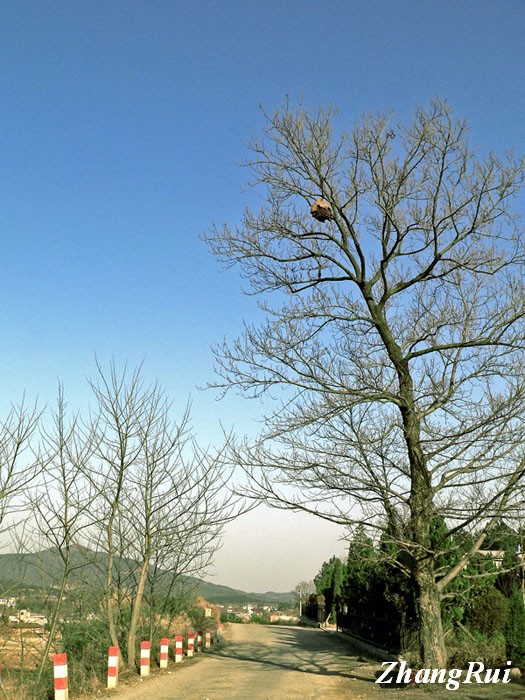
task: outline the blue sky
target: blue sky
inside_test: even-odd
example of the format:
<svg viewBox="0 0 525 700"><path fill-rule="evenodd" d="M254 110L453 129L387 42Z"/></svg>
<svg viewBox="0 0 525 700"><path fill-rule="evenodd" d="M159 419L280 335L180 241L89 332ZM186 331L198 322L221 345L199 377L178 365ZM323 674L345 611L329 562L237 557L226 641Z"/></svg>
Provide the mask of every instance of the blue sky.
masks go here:
<svg viewBox="0 0 525 700"><path fill-rule="evenodd" d="M234 397L218 404L215 395L195 388L214 378L210 344L239 333L243 321L255 318L255 300L242 294L242 283L235 271L222 272L198 236L215 221L238 222L245 205L254 202L254 193L242 193L249 174L239 165L246 156L245 143L262 128L261 103L271 111L289 96L313 107L335 104L348 127L364 112L394 109L400 120L410 116L415 106L437 96L448 99L457 113L470 121L472 145L482 151L524 150L525 3L521 0L396 1L352 0L329 2L256 0L212 2L5 0L0 6L0 323L0 409L25 394L52 403L60 378L74 406L87 402L86 377L94 373L94 357L133 365L143 359L145 376L158 379L181 408L191 394L195 429L201 442L217 441L220 423L252 432L252 419L261 414L261 405ZM304 520L262 511L257 518L250 516L229 528L216 568L217 582L253 589L287 588L315 574L323 560L342 550L336 526L312 522L318 541L313 548L304 542ZM277 571L244 565L250 552L272 546L275 526L288 531L289 562Z"/></svg>

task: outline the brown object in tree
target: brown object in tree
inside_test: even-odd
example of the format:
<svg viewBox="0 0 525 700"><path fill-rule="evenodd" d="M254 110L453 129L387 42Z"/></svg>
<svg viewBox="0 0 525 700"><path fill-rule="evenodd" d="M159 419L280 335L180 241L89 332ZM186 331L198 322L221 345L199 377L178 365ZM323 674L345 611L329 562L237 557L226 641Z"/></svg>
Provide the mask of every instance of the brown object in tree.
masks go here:
<svg viewBox="0 0 525 700"><path fill-rule="evenodd" d="M312 204L311 209L311 215L317 220L321 222L332 219L333 218L332 209L331 205L323 198L319 198Z"/></svg>

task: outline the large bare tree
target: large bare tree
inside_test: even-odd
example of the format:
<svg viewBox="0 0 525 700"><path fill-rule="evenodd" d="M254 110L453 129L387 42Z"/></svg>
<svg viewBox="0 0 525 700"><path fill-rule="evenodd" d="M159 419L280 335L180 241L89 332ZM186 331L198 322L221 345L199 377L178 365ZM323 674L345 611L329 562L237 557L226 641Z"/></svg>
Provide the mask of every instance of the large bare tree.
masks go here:
<svg viewBox="0 0 525 700"><path fill-rule="evenodd" d="M271 395L274 407L258 440L234 444L234 459L250 473L252 494L278 506L307 510L345 525L363 521L393 540L404 553L398 560L415 589L423 663L439 668L447 661L439 603L445 589L483 542L483 533L457 564L446 569L437 567L438 555L451 537L433 538L432 522L444 516L450 534L462 528L484 528L510 510L525 472L523 440L525 395L524 364L524 240L510 206L523 180L523 164L510 156L503 160L491 154L479 159L470 150L465 123L455 118L446 102L436 101L417 111L409 124L397 124L391 115L364 116L350 133L337 130L339 119L331 109L311 112L290 106L267 116L263 137L253 141L248 165L263 202L259 212L247 210L239 227L214 226L206 237L214 253L228 266L238 264L267 317L261 325L246 325L242 338L215 348L223 391L235 387L248 396Z"/></svg>

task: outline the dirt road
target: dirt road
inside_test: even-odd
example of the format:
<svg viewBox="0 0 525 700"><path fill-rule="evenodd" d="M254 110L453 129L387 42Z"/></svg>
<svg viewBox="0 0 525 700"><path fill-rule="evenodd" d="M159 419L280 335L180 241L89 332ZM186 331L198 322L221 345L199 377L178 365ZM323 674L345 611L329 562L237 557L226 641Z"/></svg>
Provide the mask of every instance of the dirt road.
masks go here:
<svg viewBox="0 0 525 700"><path fill-rule="evenodd" d="M230 625L230 641L199 660L185 662L173 670L171 675L146 679L140 686L119 691L111 696L116 700L330 700L366 697L378 687L374 685L373 667L359 661L348 642L342 635L310 628L280 627L253 625Z"/></svg>

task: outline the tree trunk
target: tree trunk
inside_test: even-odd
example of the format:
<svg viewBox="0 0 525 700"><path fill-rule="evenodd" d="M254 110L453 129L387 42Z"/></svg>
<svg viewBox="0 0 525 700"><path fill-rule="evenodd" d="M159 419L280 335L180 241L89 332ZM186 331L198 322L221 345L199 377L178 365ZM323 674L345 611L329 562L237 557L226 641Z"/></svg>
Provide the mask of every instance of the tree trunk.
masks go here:
<svg viewBox="0 0 525 700"><path fill-rule="evenodd" d="M420 448L419 435L419 427L413 419L413 414L405 423L405 431L411 427L413 428L407 439L411 466L411 476L410 517L413 565L413 581L416 591L416 605L418 620L419 647L421 660L425 668L445 668L447 656L441 614L441 595L436 580L434 568L433 550L430 533L431 523L435 515L432 489L424 456Z"/></svg>
<svg viewBox="0 0 525 700"><path fill-rule="evenodd" d="M40 681L44 670L48 663L50 650L55 641L55 636L57 628L59 615L64 595L69 578L70 572L70 562L71 558L70 549L68 546L66 556L66 560L64 564L64 569L56 603L53 611L51 617L50 625L47 638L38 669L37 680Z"/></svg>
<svg viewBox="0 0 525 700"><path fill-rule="evenodd" d="M105 598L108 626L108 630L112 645L119 647L119 666L123 661L119 643L115 618L115 609L116 603L114 595L115 591L113 581L113 564L114 560L113 547L113 540L110 532L108 530L108 563Z"/></svg>
<svg viewBox="0 0 525 700"><path fill-rule="evenodd" d="M446 649L441 616L441 596L436 584L430 530L432 520L435 515L433 490L430 476L421 442L420 420L417 414L414 397L414 386L408 362L404 359L398 346L393 340L385 321L382 332L386 347L397 373L399 382L399 394L403 401L400 408L410 470L411 485L409 502L413 571L413 582L416 588L416 596L420 658L426 668L444 668L446 663Z"/></svg>
<svg viewBox="0 0 525 700"><path fill-rule="evenodd" d="M137 588L134 598L128 637L127 652L127 659L130 666L134 664L136 653L136 633L138 625L148 571L149 566L149 562L146 558L142 565Z"/></svg>
<svg viewBox="0 0 525 700"><path fill-rule="evenodd" d="M424 560L416 572L415 576L418 589L418 624L419 646L421 660L424 668L446 668L447 656L441 614L441 597L436 585L433 568L431 560Z"/></svg>

